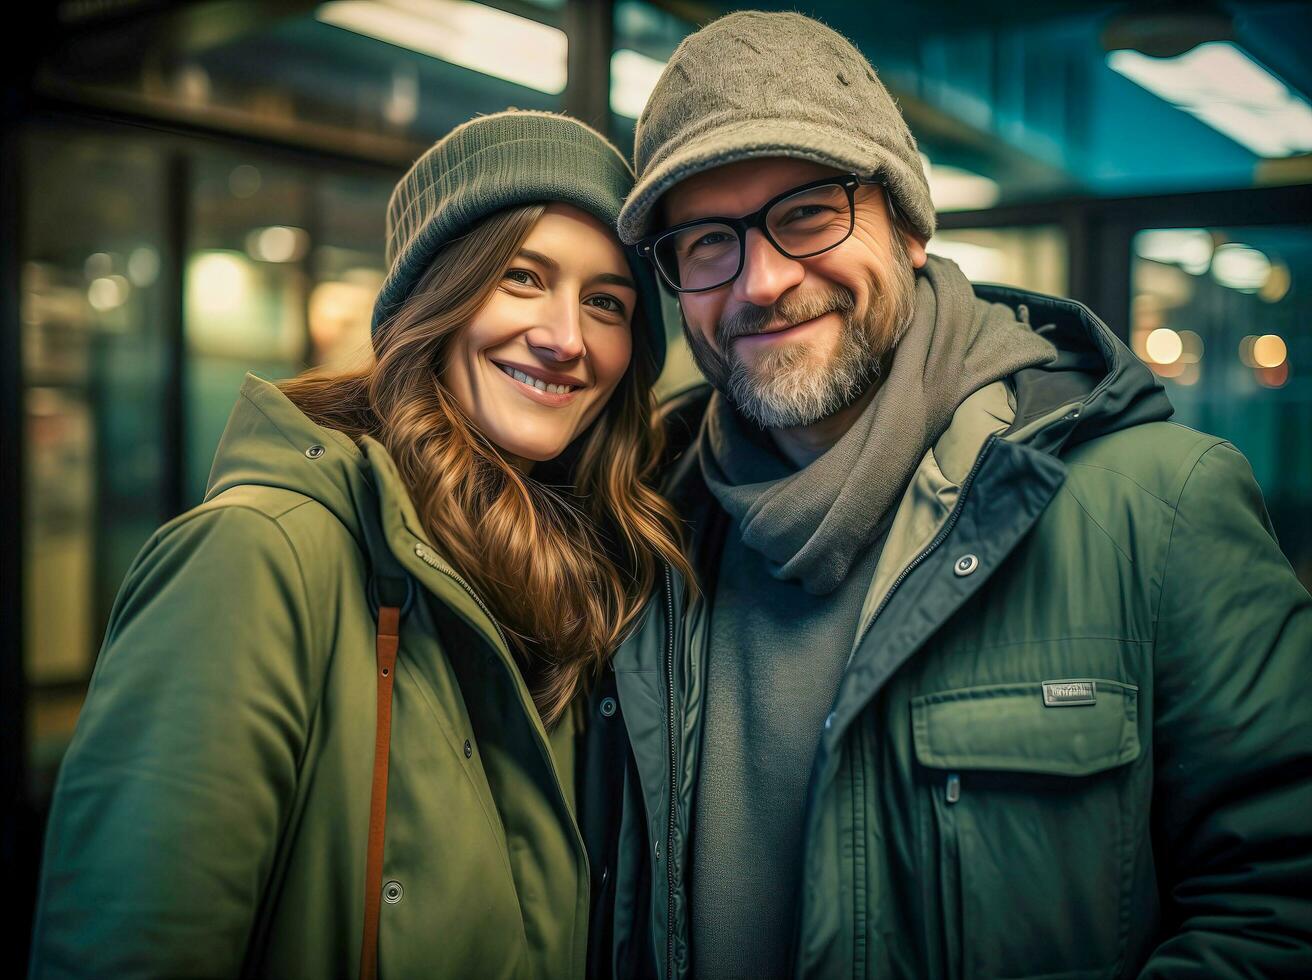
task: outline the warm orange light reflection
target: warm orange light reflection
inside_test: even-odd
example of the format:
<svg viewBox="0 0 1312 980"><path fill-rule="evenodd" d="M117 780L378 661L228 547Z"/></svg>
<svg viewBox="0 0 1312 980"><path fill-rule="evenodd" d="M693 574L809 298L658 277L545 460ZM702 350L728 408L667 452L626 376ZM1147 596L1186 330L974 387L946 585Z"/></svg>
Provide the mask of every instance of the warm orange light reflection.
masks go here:
<svg viewBox="0 0 1312 980"><path fill-rule="evenodd" d="M1287 355L1287 347L1284 340L1277 335L1269 334L1257 338L1253 346L1252 357L1258 367L1265 368L1276 368L1285 362Z"/></svg>
<svg viewBox="0 0 1312 980"><path fill-rule="evenodd" d="M1151 332L1146 339L1145 348L1150 359L1160 365L1170 365L1179 360L1184 350L1184 346L1180 334L1168 328L1160 328Z"/></svg>
<svg viewBox="0 0 1312 980"><path fill-rule="evenodd" d="M1285 361L1274 367L1256 369L1255 374L1260 385L1269 388L1281 388L1288 382L1290 372L1288 362Z"/></svg>

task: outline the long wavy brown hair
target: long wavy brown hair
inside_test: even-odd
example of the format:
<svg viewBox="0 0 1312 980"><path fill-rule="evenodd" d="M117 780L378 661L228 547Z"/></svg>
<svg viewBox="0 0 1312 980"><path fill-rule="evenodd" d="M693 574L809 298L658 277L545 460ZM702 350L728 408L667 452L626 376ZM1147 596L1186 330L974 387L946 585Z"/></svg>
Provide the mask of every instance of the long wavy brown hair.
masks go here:
<svg viewBox="0 0 1312 980"><path fill-rule="evenodd" d="M375 332L372 363L346 372L311 371L281 383L280 388L313 422L358 438L366 434L378 440L392 457L428 535L488 604L518 657L543 720L552 725L595 676L635 622L668 561L692 581L672 507L648 485L663 448L662 434L653 421L657 361L639 312L634 312L632 362L600 415L567 452L571 462L561 478L540 480L520 474L473 424L441 381L450 341L492 296L507 268L546 207L533 204L496 213L441 250L407 301Z"/></svg>

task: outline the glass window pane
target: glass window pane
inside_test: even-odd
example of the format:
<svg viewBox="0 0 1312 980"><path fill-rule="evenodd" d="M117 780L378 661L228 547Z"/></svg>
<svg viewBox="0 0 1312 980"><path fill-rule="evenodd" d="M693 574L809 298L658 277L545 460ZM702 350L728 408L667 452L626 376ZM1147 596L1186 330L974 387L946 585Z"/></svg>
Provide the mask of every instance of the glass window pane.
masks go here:
<svg viewBox="0 0 1312 980"><path fill-rule="evenodd" d="M386 207L394 181L379 177L355 177L325 175L318 181L319 237L312 251L311 269L315 282L309 297L307 316L310 343L309 360L312 365L341 369L365 362L371 357L370 328L373 304L385 276L384 248Z"/></svg>
<svg viewBox="0 0 1312 980"><path fill-rule="evenodd" d="M1161 378L1176 408L1176 421L1232 441L1251 462L1280 541L1304 584L1312 588L1312 526L1307 519L1312 503L1312 354L1312 226L1160 229L1142 230L1134 239L1132 338L1133 349Z"/></svg>
<svg viewBox="0 0 1312 980"><path fill-rule="evenodd" d="M52 772L69 734L118 585L136 552L164 517L164 412L167 371L167 299L160 279L163 244L165 166L159 149L147 141L53 129L31 130L23 138L22 292L21 299L25 468L23 476L25 669L34 693L29 716L33 776L39 780Z"/></svg>
<svg viewBox="0 0 1312 980"><path fill-rule="evenodd" d="M1067 291L1068 263L1066 235L1059 226L1034 226L1030 227L967 229L939 231L927 245L928 252L954 260L972 282L1006 284L1050 295L1065 295Z"/></svg>
<svg viewBox="0 0 1312 980"><path fill-rule="evenodd" d="M563 0L529 0L505 5L446 0L400 3L348 2L303 4L243 4L240 10L215 9L207 4L159 5L170 9L140 12L135 17L84 11L81 32L71 32L43 64L35 83L44 94L204 125L239 134L327 148L369 158L408 162L450 128L474 115L509 108L561 110L567 77L567 42L561 26Z"/></svg>

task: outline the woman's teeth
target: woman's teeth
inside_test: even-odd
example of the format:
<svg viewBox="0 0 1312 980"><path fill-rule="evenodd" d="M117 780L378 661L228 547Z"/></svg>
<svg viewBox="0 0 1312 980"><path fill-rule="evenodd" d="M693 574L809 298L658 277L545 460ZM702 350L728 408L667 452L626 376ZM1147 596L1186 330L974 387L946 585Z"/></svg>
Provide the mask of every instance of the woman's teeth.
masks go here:
<svg viewBox="0 0 1312 980"><path fill-rule="evenodd" d="M498 364L501 370L520 382L546 392L560 394L567 393L579 386L563 384L553 384L534 378L519 370Z"/></svg>

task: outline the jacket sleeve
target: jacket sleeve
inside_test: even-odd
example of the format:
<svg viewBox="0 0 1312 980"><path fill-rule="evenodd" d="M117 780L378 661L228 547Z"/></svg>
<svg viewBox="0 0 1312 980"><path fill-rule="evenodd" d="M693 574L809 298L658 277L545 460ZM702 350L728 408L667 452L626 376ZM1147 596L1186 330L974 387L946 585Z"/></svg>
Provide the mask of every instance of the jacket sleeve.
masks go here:
<svg viewBox="0 0 1312 980"><path fill-rule="evenodd" d="M138 555L118 595L86 700L58 777L48 825L30 962L31 977L218 977L237 976L290 806L313 704L306 590L295 552L278 523L253 508L226 506L189 515L159 532Z"/></svg>
<svg viewBox="0 0 1312 980"><path fill-rule="evenodd" d="M1165 939L1146 963L1143 977L1312 977L1312 679L1312 602L1276 544L1258 487L1245 458L1229 444L1217 444L1201 455L1183 487L1170 534L1160 601L1155 651L1153 832L1163 893Z"/></svg>

